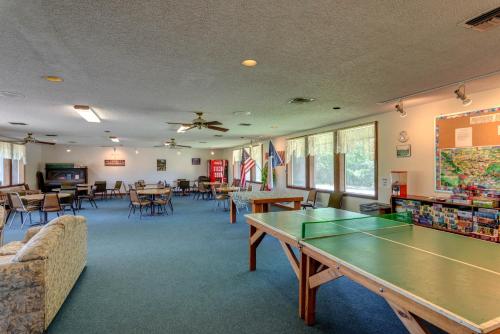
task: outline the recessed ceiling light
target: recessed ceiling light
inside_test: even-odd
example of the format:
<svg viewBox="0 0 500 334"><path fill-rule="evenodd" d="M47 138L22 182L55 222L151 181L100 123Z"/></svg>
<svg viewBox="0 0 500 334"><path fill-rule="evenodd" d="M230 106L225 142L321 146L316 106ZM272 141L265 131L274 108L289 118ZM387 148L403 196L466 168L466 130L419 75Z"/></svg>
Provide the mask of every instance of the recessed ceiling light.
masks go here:
<svg viewBox="0 0 500 334"><path fill-rule="evenodd" d="M251 126L251 124L249 123L240 123L237 125L242 126Z"/></svg>
<svg viewBox="0 0 500 334"><path fill-rule="evenodd" d="M67 153L71 152L71 149L66 149L66 152L69 152Z"/></svg>
<svg viewBox="0 0 500 334"><path fill-rule="evenodd" d="M135 154L139 154L139 150L135 150Z"/></svg>
<svg viewBox="0 0 500 334"><path fill-rule="evenodd" d="M337 110L341 109L341 107L335 106L337 107L333 107L332 109Z"/></svg>
<svg viewBox="0 0 500 334"><path fill-rule="evenodd" d="M116 142L116 143L120 142L119 138L115 136L110 136L109 138L112 142Z"/></svg>
<svg viewBox="0 0 500 334"><path fill-rule="evenodd" d="M304 97L296 97L289 100L288 103L293 104L297 104L308 103L312 102L316 100L316 98Z"/></svg>
<svg viewBox="0 0 500 334"><path fill-rule="evenodd" d="M247 59L241 62L242 65L248 67L253 67L257 65L257 62L255 60L251 59Z"/></svg>
<svg viewBox="0 0 500 334"><path fill-rule="evenodd" d="M215 137L223 137L223 135L217 134L215 135L213 136Z"/></svg>
<svg viewBox="0 0 500 334"><path fill-rule="evenodd" d="M84 105L75 105L74 108L82 118L84 118L87 122L96 123L100 123L101 121L93 109L88 106Z"/></svg>
<svg viewBox="0 0 500 334"><path fill-rule="evenodd" d="M50 82L55 83L60 83L64 81L62 77L49 75L47 76L43 76L43 80L44 79Z"/></svg>
<svg viewBox="0 0 500 334"><path fill-rule="evenodd" d="M214 155L216 153L213 151L211 151L211 155Z"/></svg>
<svg viewBox="0 0 500 334"><path fill-rule="evenodd" d="M19 126L25 126L28 124L21 122L9 122L9 124Z"/></svg>
<svg viewBox="0 0 500 334"><path fill-rule="evenodd" d="M0 91L0 97L11 98L23 98L25 97L24 94L18 92L12 91Z"/></svg>
<svg viewBox="0 0 500 334"><path fill-rule="evenodd" d="M234 114L232 115L239 116L250 116L252 114L251 111L236 111L232 113Z"/></svg>

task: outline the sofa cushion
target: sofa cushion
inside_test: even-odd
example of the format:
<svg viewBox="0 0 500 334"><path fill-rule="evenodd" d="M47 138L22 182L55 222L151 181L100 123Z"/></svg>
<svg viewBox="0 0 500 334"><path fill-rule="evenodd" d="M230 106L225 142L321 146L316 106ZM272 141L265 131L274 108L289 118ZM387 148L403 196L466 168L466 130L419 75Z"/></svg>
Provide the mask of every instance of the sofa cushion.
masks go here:
<svg viewBox="0 0 500 334"><path fill-rule="evenodd" d="M46 259L50 253L51 250L55 248L57 244L64 235L64 226L56 224L51 226L46 226L40 230L37 234L32 237L30 241L23 246L17 253L12 262L23 262L40 259Z"/></svg>
<svg viewBox="0 0 500 334"><path fill-rule="evenodd" d="M44 227L42 226L33 226L35 227L30 227L25 234L24 238L23 238L22 242L25 243L30 242L28 241Z"/></svg>
<svg viewBox="0 0 500 334"><path fill-rule="evenodd" d="M58 217L50 221L46 226L59 225L60 225L66 228L71 227L72 224L85 222L86 218L82 216L64 215L65 216Z"/></svg>
<svg viewBox="0 0 500 334"><path fill-rule="evenodd" d="M12 259L15 256L13 255L7 255L3 256L0 256L0 265L7 263L10 263Z"/></svg>
<svg viewBox="0 0 500 334"><path fill-rule="evenodd" d="M14 255L23 247L25 243L21 241L13 241L0 247L0 256L13 255Z"/></svg>

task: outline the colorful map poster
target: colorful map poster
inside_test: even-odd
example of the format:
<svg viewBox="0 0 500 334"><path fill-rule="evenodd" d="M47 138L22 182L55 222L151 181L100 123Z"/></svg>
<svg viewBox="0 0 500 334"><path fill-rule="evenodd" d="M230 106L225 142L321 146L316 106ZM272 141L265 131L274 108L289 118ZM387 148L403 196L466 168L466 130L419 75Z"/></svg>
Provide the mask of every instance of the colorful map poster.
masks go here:
<svg viewBox="0 0 500 334"><path fill-rule="evenodd" d="M500 146L486 146L482 147L456 148L437 149L437 160L436 173L437 179L436 186L437 190L448 191L456 187L461 180L465 184L473 184L488 189L500 189Z"/></svg>

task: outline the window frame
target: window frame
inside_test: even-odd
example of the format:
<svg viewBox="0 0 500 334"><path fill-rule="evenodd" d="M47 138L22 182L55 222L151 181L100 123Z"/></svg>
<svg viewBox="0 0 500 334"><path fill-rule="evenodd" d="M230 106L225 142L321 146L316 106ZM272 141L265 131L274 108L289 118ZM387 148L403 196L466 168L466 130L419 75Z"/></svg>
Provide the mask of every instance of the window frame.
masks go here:
<svg viewBox="0 0 500 334"><path fill-rule="evenodd" d="M318 132L300 136L287 138L286 141L301 138L305 138L305 179L305 187L296 186L289 184L289 169L288 162L286 165L286 170L285 174L286 182L286 188L304 190L316 190L321 193L331 193L337 191L342 191L346 197L353 197L367 199L378 200L378 121L372 121L355 125ZM345 184L343 191L340 183L340 166L337 149L338 131L365 126L367 125L374 125L374 195L365 195L345 191ZM328 133L331 132L333 136L333 156L334 190L320 189L311 186L311 157L309 153L309 144L308 137L320 134Z"/></svg>
<svg viewBox="0 0 500 334"><path fill-rule="evenodd" d="M255 145L251 145L251 150L252 148L260 146L261 153L260 160L261 176L261 180L259 181L255 180L256 176L257 162L255 165L251 170L250 173L250 180L249 182L257 184L262 184L262 171L264 158L262 157L264 156L263 145L262 143Z"/></svg>
<svg viewBox="0 0 500 334"><path fill-rule="evenodd" d="M291 138L287 138L286 141L287 142L290 140L294 140L302 138L304 138L305 151L304 158L305 170L304 168L305 185L303 186L299 186L293 185L289 183L289 173L290 167L288 163L286 163L286 170L285 174L286 182L286 187L292 189L307 190L311 189L309 187L309 167L308 146L308 136L306 135L302 135L304 136L299 136ZM286 158L288 158L288 152L286 152ZM286 144L285 151L286 151L287 146Z"/></svg>

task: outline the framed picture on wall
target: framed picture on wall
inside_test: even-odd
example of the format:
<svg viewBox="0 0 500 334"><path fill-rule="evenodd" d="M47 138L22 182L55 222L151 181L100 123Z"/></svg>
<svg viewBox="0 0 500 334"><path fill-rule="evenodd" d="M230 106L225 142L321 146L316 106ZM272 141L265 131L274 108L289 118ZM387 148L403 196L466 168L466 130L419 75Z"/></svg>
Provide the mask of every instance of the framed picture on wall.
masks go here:
<svg viewBox="0 0 500 334"><path fill-rule="evenodd" d="M157 171L166 171L166 159L157 159Z"/></svg>
<svg viewBox="0 0 500 334"><path fill-rule="evenodd" d="M407 144L408 145L397 145L396 148L397 158L402 158L411 157L411 145Z"/></svg>
<svg viewBox="0 0 500 334"><path fill-rule="evenodd" d="M201 163L201 158L192 158L192 165L200 165Z"/></svg>

